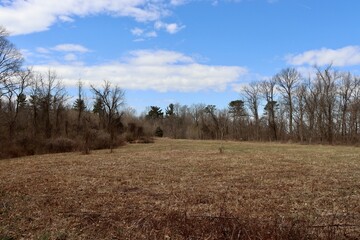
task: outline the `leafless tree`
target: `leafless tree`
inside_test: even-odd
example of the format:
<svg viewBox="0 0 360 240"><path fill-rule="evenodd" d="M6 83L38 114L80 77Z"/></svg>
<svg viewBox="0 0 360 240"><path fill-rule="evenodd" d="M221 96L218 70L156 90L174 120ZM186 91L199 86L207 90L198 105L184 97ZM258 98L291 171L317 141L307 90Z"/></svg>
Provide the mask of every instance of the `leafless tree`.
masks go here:
<svg viewBox="0 0 360 240"><path fill-rule="evenodd" d="M26 104L26 90L31 86L33 78L32 69L27 69L22 71L18 71L13 77L9 78L6 85L4 85L4 89L5 89L3 97L7 98L7 113L8 117L7 118L9 137L11 139L13 139L20 111Z"/></svg>
<svg viewBox="0 0 360 240"><path fill-rule="evenodd" d="M341 122L341 135L343 139L347 141L348 134L349 130L348 127L350 120L350 114L349 107L354 100L356 99L354 95L355 91L359 88L360 84L360 79L359 79L355 77L350 73L342 73L341 76L339 89L340 101L340 106L339 104L341 114L341 118L339 122L340 124Z"/></svg>
<svg viewBox="0 0 360 240"><path fill-rule="evenodd" d="M302 142L304 141L305 137L305 125L306 127L305 120L305 108L306 104L305 100L307 92L306 85L303 83L296 88L295 97L297 99L295 108L296 116L295 122L297 126L297 131L298 139Z"/></svg>
<svg viewBox="0 0 360 240"><path fill-rule="evenodd" d="M204 118L203 115L205 114L204 110L206 106L205 104L193 104L190 108L189 110L190 118L192 122L192 128L191 137L197 139L203 139L203 135L201 130L202 126L202 119Z"/></svg>
<svg viewBox="0 0 360 240"><path fill-rule="evenodd" d="M294 103L293 96L296 89L297 85L301 79L300 73L294 68L286 68L281 71L275 76L275 80L278 87L277 88L280 92L284 100L285 104L288 109L289 119L289 131L290 137L293 137L293 121Z"/></svg>
<svg viewBox="0 0 360 240"><path fill-rule="evenodd" d="M46 138L51 138L53 133L60 134L60 125L62 122L61 114L64 109L64 103L66 100L66 92L64 87L58 77L56 72L49 69L46 74L42 73L38 73L35 77L35 83L32 90L31 101L33 111L35 134L39 134L39 122L43 126L43 130Z"/></svg>
<svg viewBox="0 0 360 240"><path fill-rule="evenodd" d="M350 117L349 118L349 127L351 134L351 140L355 142L359 140L358 132L360 123L360 77L354 77L354 82L356 83L357 87L354 89L353 94L353 98L349 106Z"/></svg>
<svg viewBox="0 0 360 240"><path fill-rule="evenodd" d="M252 113L255 127L255 140L259 140L259 129L260 125L259 112L260 99L261 97L260 84L258 83L252 82L254 83L250 83L250 85L246 86L243 87L242 91L248 107Z"/></svg>
<svg viewBox="0 0 360 240"><path fill-rule="evenodd" d="M20 69L23 63L23 59L21 54L11 42L7 39L8 35L7 31L2 27L0 25L0 99L9 87L10 82L10 78L14 77Z"/></svg>
<svg viewBox="0 0 360 240"><path fill-rule="evenodd" d="M110 81L105 81L101 89L97 88L91 84L91 88L97 99L101 100L102 110L104 111L106 124L106 128L109 133L111 137L110 150L113 151L114 144L116 133L121 127L121 120L122 114L119 109L124 105L125 101L125 93L119 86L112 87Z"/></svg>
<svg viewBox="0 0 360 240"><path fill-rule="evenodd" d="M336 100L337 90L337 82L341 76L337 71L333 70L331 65L330 65L323 69L316 67L317 72L317 76L316 80L317 80L318 87L321 93L320 103L320 107L321 111L324 115L324 119L320 121L322 126L321 126L325 131L325 136L330 145L332 144L334 139L334 114L335 106L337 99ZM325 125L322 124L325 123Z"/></svg>
<svg viewBox="0 0 360 240"><path fill-rule="evenodd" d="M277 101L275 99L275 85L276 83L275 78L271 78L273 79L266 80L261 83L260 88L261 86L261 91L265 99L266 103L264 110L265 110L267 115L268 125L270 132L270 139L278 140L277 130L276 117L276 109L278 105Z"/></svg>

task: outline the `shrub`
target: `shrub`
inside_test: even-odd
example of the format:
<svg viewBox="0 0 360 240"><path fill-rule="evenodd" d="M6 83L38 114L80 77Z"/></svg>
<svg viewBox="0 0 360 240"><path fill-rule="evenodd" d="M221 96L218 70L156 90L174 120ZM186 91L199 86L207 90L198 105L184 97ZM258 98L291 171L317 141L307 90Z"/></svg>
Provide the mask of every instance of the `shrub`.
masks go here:
<svg viewBox="0 0 360 240"><path fill-rule="evenodd" d="M159 127L157 127L155 131L155 136L158 137L163 137L164 133L162 129Z"/></svg>
<svg viewBox="0 0 360 240"><path fill-rule="evenodd" d="M0 234L0 240L15 240L15 238L11 236L3 235Z"/></svg>
<svg viewBox="0 0 360 240"><path fill-rule="evenodd" d="M136 139L134 135L130 133L126 133L125 136L125 140L130 143L132 143L136 141Z"/></svg>
<svg viewBox="0 0 360 240"><path fill-rule="evenodd" d="M23 149L26 153L26 155L35 155L36 151L37 151L37 147L39 144L37 140L27 136L25 136L17 140L16 144L22 147Z"/></svg>
<svg viewBox="0 0 360 240"><path fill-rule="evenodd" d="M135 123L128 123L127 131L125 135L125 140L130 143L152 143L154 142L152 138L147 136L146 135L144 132L144 128L141 126L139 126Z"/></svg>
<svg viewBox="0 0 360 240"><path fill-rule="evenodd" d="M110 148L111 144L111 135L108 133L104 131L100 130L96 130L92 129L87 133L89 138L89 149L93 150L108 149ZM118 147L124 145L125 143L124 139L118 136L119 137L116 137L113 143L113 148Z"/></svg>
<svg viewBox="0 0 360 240"><path fill-rule="evenodd" d="M150 137L145 136L143 137L142 137L138 140L140 144L141 143L147 144L150 143L154 143L154 139Z"/></svg>
<svg viewBox="0 0 360 240"><path fill-rule="evenodd" d="M15 158L25 156L27 155L26 151L19 145L9 143L7 144L2 144L0 147L0 159L11 158Z"/></svg>
<svg viewBox="0 0 360 240"><path fill-rule="evenodd" d="M89 131L90 137L90 149L97 150L101 149L105 149L110 148L111 142L111 137L109 133L99 130L91 130Z"/></svg>
<svg viewBox="0 0 360 240"><path fill-rule="evenodd" d="M47 152L52 153L70 152L75 150L77 149L77 145L76 142L71 139L67 138L59 137L60 138L52 139L46 144L46 148Z"/></svg>

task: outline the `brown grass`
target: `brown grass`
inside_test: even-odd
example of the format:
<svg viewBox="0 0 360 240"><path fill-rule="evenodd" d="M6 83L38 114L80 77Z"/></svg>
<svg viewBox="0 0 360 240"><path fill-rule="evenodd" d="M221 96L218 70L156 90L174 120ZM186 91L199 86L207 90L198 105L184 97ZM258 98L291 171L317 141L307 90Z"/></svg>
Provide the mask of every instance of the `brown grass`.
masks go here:
<svg viewBox="0 0 360 240"><path fill-rule="evenodd" d="M0 161L0 239L213 239L357 239L360 233L360 149L355 147L254 143L158 139L154 145L133 144L117 149L114 154L109 154L108 150L94 151L89 155L74 153L34 156Z"/></svg>

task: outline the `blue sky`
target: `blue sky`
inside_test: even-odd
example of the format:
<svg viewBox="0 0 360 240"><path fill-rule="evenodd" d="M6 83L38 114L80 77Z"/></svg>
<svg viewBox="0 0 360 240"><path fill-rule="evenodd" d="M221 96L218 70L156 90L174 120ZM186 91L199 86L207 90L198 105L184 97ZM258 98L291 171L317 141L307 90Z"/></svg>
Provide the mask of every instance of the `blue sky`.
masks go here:
<svg viewBox="0 0 360 240"><path fill-rule="evenodd" d="M81 79L87 87L91 84L99 87L105 79L118 85L126 91L126 103L140 114L147 106L156 105L164 108L170 103L190 104L195 103L215 104L218 108L225 108L230 101L241 98L239 91L243 85L270 77L286 67L296 67L305 75L310 73L313 65L323 66L332 63L338 70L349 70L357 74L360 63L360 1L354 0L343 1L337 0L167 0L66 0L60 1L38 0L0 0L0 22L11 34L10 40L24 53L27 65L39 71L54 70L70 90Z"/></svg>

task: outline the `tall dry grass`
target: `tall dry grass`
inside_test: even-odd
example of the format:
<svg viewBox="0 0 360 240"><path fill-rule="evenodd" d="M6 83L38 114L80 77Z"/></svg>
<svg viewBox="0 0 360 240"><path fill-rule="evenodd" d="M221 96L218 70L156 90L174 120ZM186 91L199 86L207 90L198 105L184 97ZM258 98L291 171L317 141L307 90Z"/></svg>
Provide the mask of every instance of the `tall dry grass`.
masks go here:
<svg viewBox="0 0 360 240"><path fill-rule="evenodd" d="M36 156L0 161L0 239L171 239L357 239L360 234L360 149L353 147L283 144L200 141L158 139L154 145L128 145L110 154L106 151L93 151L91 155L72 153Z"/></svg>

